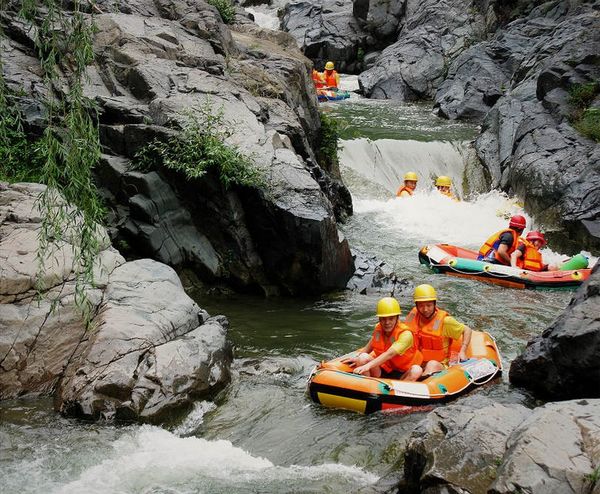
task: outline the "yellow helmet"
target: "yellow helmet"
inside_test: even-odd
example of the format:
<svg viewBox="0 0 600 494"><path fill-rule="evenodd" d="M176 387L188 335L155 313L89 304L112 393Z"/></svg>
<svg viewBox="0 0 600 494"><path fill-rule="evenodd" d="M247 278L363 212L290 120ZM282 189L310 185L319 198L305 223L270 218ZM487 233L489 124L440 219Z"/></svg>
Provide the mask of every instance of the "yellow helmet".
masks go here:
<svg viewBox="0 0 600 494"><path fill-rule="evenodd" d="M385 297L378 301L377 308L377 317L386 317L400 315L401 311L398 301L392 297Z"/></svg>
<svg viewBox="0 0 600 494"><path fill-rule="evenodd" d="M407 181L418 181L418 177L416 173L411 171L409 172L407 172L404 176L404 180Z"/></svg>
<svg viewBox="0 0 600 494"><path fill-rule="evenodd" d="M415 288L414 295L414 302L437 301L437 296L436 291L432 285L426 284L421 284Z"/></svg>
<svg viewBox="0 0 600 494"><path fill-rule="evenodd" d="M334 70L334 63L332 61L328 61L325 66L325 70Z"/></svg>
<svg viewBox="0 0 600 494"><path fill-rule="evenodd" d="M452 184L451 178L447 176L439 176L436 181L435 184L436 188L438 186L445 186L450 187Z"/></svg>

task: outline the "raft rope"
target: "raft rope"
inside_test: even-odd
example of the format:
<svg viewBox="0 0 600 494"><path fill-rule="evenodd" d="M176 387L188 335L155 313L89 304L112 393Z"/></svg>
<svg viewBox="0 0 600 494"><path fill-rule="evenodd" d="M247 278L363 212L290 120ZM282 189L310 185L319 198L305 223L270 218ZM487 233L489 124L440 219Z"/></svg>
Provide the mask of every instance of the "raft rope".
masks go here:
<svg viewBox="0 0 600 494"><path fill-rule="evenodd" d="M517 275L497 273L498 272L492 272L484 270L478 271L463 271L458 269L454 267L449 264L445 264L439 263L434 262L428 254L425 254L429 262L429 267L447 267L454 271L458 273L467 275L480 274L489 274L501 278L512 278L517 277Z"/></svg>

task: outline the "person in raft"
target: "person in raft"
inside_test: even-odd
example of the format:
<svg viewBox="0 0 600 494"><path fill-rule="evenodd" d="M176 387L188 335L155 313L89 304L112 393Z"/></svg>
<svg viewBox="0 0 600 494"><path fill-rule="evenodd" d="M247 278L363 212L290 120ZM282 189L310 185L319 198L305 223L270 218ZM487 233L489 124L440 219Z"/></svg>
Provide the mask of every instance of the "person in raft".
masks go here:
<svg viewBox="0 0 600 494"><path fill-rule="evenodd" d="M541 251L539 251L546 243L545 235L538 231L532 231L527 234L525 238L519 238L518 244L516 249L511 255L511 266L532 271L551 271L559 269L556 266L543 263Z"/></svg>
<svg viewBox="0 0 600 494"><path fill-rule="evenodd" d="M416 347L415 340L409 328L398 319L401 313L398 301L392 297L384 297L377 303L377 315L379 320L367 345L360 349L358 356L347 358L343 362L354 367L353 373L380 378L383 373L391 374L396 372L405 373L415 366L419 366L422 361L422 354Z"/></svg>
<svg viewBox="0 0 600 494"><path fill-rule="evenodd" d="M440 176L435 180L435 185L437 189L441 194L446 196L454 200L458 200L451 191L452 182L450 177L446 176Z"/></svg>
<svg viewBox="0 0 600 494"><path fill-rule="evenodd" d="M334 69L334 64L332 61L328 61L325 66L325 69L322 75L325 83L325 86L331 89L338 89L340 81L340 77L338 73Z"/></svg>
<svg viewBox="0 0 600 494"><path fill-rule="evenodd" d="M323 88L325 85L323 74L319 72L314 68L312 70L311 77L315 86L315 88L320 89L318 88Z"/></svg>
<svg viewBox="0 0 600 494"><path fill-rule="evenodd" d="M418 178L417 173L410 171L404 175L404 184L398 190L395 196L402 197L411 197L414 193L417 186Z"/></svg>
<svg viewBox="0 0 600 494"><path fill-rule="evenodd" d="M510 218L508 228L497 232L488 238L479 250L477 259L482 261L510 266L511 264L511 254L517 249L519 238L526 226L526 219L520 215L515 215Z"/></svg>
<svg viewBox="0 0 600 494"><path fill-rule="evenodd" d="M450 339L463 340L458 355L458 360L463 361L467 359L466 352L471 339L472 330L467 326L457 321L444 310L437 307L437 293L433 286L427 284L423 284L416 287L414 291L414 297L415 306L410 312L405 320L405 323L418 340L417 345L422 354L424 366L418 365L413 365L403 378L409 381L415 381L447 368L450 360Z"/></svg>

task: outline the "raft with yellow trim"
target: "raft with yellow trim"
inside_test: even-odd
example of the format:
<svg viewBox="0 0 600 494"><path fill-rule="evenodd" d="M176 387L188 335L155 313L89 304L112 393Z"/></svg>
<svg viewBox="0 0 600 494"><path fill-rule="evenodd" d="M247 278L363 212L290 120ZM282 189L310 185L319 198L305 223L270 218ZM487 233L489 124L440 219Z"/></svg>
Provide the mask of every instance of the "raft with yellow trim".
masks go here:
<svg viewBox="0 0 600 494"><path fill-rule="evenodd" d="M325 406L352 410L366 414L382 410L409 411L413 408L448 401L474 388L490 381L502 373L502 362L495 340L487 332L473 331L471 341L466 353L468 360L450 366L445 370L436 373L421 381L411 382L386 377L376 378L353 374L351 367L341 362L346 358L356 356L356 352L319 364L309 376L308 391L312 400ZM462 342L453 340L451 347L451 354L458 353Z"/></svg>
<svg viewBox="0 0 600 494"><path fill-rule="evenodd" d="M514 267L493 264L477 260L478 252L476 251L448 244L433 244L423 247L419 252L419 261L433 270L434 272L491 283L510 288L525 289L570 289L578 287L589 278L591 272L590 268L571 270L545 271L540 272L530 271Z"/></svg>

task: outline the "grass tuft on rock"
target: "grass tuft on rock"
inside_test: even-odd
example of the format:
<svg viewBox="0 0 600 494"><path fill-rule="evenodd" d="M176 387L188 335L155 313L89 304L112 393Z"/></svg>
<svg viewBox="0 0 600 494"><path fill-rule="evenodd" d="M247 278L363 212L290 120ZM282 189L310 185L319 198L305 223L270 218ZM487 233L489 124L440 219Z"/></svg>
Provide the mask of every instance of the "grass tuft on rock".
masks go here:
<svg viewBox="0 0 600 494"><path fill-rule="evenodd" d="M575 84L570 87L569 92L569 101L571 108L570 121L574 128L581 134L597 142L600 142L600 107L589 107L600 93L600 81L583 84Z"/></svg>
<svg viewBox="0 0 600 494"><path fill-rule="evenodd" d="M235 8L230 0L207 0L207 3L217 8L220 14L222 19L225 24L230 24L233 22L235 15Z"/></svg>

